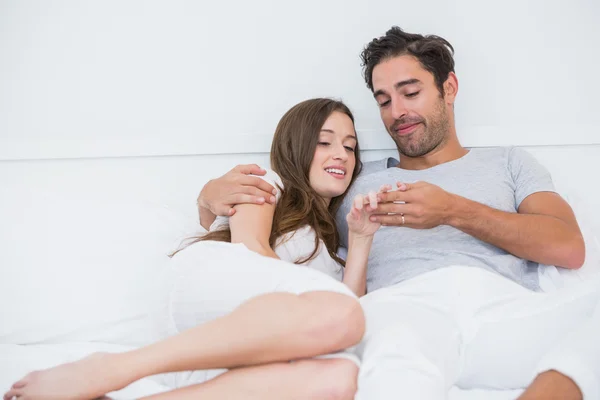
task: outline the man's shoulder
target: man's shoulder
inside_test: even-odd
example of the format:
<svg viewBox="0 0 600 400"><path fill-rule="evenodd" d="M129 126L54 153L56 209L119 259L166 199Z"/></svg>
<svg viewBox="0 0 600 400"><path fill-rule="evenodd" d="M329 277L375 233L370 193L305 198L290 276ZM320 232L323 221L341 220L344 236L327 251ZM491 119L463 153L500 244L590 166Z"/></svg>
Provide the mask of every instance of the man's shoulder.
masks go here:
<svg viewBox="0 0 600 400"><path fill-rule="evenodd" d="M508 168L513 164L523 162L527 162L534 157L526 150L520 147L514 146L497 146L499 147L475 148L470 150L474 157L470 157L472 161L487 164L495 161Z"/></svg>
<svg viewBox="0 0 600 400"><path fill-rule="evenodd" d="M487 147L469 148L469 155L464 164L461 165L470 168L475 168L494 169L494 166L501 169L506 168L514 150L514 147L510 146L500 146L496 147Z"/></svg>
<svg viewBox="0 0 600 400"><path fill-rule="evenodd" d="M372 161L364 162L360 174L361 177L381 171L390 168L394 167L398 164L398 160L392 157L387 157L382 159Z"/></svg>
<svg viewBox="0 0 600 400"><path fill-rule="evenodd" d="M478 156L482 158L493 157L501 158L505 158L513 151L514 147L512 146L498 146L496 147L487 147L471 148L470 150L473 154Z"/></svg>

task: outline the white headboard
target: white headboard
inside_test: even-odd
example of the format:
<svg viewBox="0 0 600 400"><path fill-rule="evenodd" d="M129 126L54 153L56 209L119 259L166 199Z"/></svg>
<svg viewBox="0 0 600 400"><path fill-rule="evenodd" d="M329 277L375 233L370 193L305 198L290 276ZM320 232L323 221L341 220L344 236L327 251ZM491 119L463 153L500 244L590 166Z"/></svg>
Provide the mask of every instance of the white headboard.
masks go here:
<svg viewBox="0 0 600 400"><path fill-rule="evenodd" d="M268 166L268 153L254 154L235 154L179 156L140 157L50 160L0 161L0 178L4 191L12 196L23 196L27 198L39 196L42 202L44 193L78 194L84 192L97 198L124 199L135 202L162 204L179 211L192 221L196 220L195 198L206 181L225 172L238 163L254 162ZM600 203L600 189L597 184L597 173L600 169L600 145L587 146L537 147L527 148L549 168L558 187L578 194L594 211ZM393 150L363 152L363 159L368 160L396 154ZM600 228L600 215L594 213L597 223ZM0 197L0 207L6 206ZM28 210L14 210L21 213Z"/></svg>

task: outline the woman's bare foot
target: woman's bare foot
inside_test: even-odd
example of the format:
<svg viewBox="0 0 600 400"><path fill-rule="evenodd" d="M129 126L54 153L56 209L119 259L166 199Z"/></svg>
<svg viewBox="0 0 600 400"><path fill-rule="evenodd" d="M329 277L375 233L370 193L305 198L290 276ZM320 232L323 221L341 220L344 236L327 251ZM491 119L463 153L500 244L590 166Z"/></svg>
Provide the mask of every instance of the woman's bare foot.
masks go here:
<svg viewBox="0 0 600 400"><path fill-rule="evenodd" d="M95 353L80 360L44 370L32 372L13 385L11 389L4 396L4 400L9 400L13 398L32 400L89 400L103 397L106 393L121 389L131 383L130 373L120 361L119 354L103 353Z"/></svg>
<svg viewBox="0 0 600 400"><path fill-rule="evenodd" d="M551 370L542 373L536 377L532 383L526 390L517 400L583 400L583 394L577 385L573 380L557 371Z"/></svg>

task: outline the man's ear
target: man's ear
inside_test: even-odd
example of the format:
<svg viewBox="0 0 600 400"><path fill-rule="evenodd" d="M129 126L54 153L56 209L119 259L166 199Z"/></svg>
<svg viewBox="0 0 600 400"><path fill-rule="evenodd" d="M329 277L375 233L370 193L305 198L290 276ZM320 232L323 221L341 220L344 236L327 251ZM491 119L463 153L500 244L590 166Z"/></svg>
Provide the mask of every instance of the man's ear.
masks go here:
<svg viewBox="0 0 600 400"><path fill-rule="evenodd" d="M454 72L450 72L447 79L443 84L444 92L444 97L446 104L453 105L455 101L458 90L458 80L456 75Z"/></svg>

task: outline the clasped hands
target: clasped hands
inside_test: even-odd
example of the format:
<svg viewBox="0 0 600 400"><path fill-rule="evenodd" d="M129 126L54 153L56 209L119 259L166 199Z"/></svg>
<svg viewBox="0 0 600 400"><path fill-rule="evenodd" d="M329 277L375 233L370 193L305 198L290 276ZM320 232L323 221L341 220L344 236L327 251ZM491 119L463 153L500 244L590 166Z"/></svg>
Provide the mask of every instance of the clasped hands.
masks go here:
<svg viewBox="0 0 600 400"><path fill-rule="evenodd" d="M385 185L376 193L372 192L367 195L357 195L354 200L352 209L347 218L349 223L353 214L358 219L358 211L368 214L369 221L386 226L400 226L418 229L430 229L442 225L449 225L453 207L457 200L456 196L431 183L421 181L413 183L396 182L394 191L392 185Z"/></svg>

